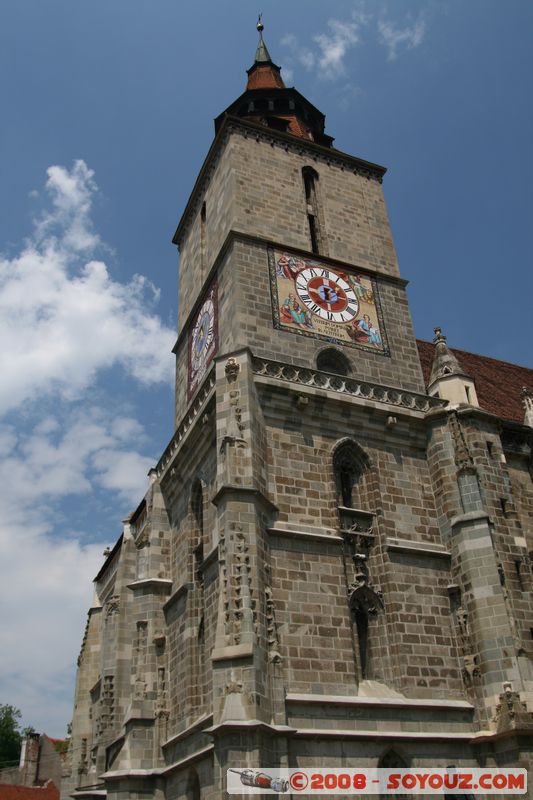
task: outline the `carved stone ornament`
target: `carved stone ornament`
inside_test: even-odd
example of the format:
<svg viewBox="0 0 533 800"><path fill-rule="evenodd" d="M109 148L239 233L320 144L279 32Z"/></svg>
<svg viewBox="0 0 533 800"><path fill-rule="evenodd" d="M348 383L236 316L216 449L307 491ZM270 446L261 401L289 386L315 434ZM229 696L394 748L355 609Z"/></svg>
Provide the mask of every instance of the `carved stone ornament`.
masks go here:
<svg viewBox="0 0 533 800"><path fill-rule="evenodd" d="M366 582L366 580L358 580L356 575L356 581L350 585L348 592L349 604L352 611L362 611L371 616L377 614L379 610L384 608L382 593L371 588Z"/></svg>
<svg viewBox="0 0 533 800"><path fill-rule="evenodd" d="M227 361L225 365L225 372L228 382L233 383L237 378L238 374L240 370L240 366L234 358L230 357Z"/></svg>
<svg viewBox="0 0 533 800"><path fill-rule="evenodd" d="M119 607L120 599L118 595L112 595L106 603L105 610L106 619L118 612Z"/></svg>
<svg viewBox="0 0 533 800"><path fill-rule="evenodd" d="M500 701L496 709L494 721L496 724L498 733L514 729L522 729L533 730L533 714L529 713L525 704L521 701L519 693L514 691L510 682L503 685L504 691L499 697Z"/></svg>

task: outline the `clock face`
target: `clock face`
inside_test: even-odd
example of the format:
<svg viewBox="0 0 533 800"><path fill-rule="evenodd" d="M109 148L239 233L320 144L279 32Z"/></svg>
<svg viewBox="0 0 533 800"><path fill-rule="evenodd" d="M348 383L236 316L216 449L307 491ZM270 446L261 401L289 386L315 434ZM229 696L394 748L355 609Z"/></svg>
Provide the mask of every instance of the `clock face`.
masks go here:
<svg viewBox="0 0 533 800"><path fill-rule="evenodd" d="M269 261L273 322L275 328L298 335L322 340L332 344L358 348L388 356L389 352L380 301L378 281L375 277L356 269L327 264L318 257L310 258L304 255L271 247L269 251Z"/></svg>
<svg viewBox="0 0 533 800"><path fill-rule="evenodd" d="M359 309L359 304L354 290L343 277L333 270L325 267L308 267L298 272L295 283L298 296L309 310L323 320L334 323L341 324L349 322L355 318Z"/></svg>
<svg viewBox="0 0 533 800"><path fill-rule="evenodd" d="M214 340L215 334L215 313L213 301L209 297L201 307L196 323L193 329L191 354L192 366L196 372L203 366L210 348Z"/></svg>
<svg viewBox="0 0 533 800"><path fill-rule="evenodd" d="M215 354L218 346L217 293L217 284L214 283L204 299L192 323L189 334L188 395L190 399L206 373L207 369Z"/></svg>

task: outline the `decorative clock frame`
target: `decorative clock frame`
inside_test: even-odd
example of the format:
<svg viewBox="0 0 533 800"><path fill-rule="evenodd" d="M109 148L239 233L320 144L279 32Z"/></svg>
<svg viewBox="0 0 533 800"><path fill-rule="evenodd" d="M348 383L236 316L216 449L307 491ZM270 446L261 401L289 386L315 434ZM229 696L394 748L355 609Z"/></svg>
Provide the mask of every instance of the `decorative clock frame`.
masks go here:
<svg viewBox="0 0 533 800"><path fill-rule="evenodd" d="M204 295L199 307L189 327L188 340L188 399L190 400L198 388L206 374L211 363L218 349L219 340L218 335L218 284L215 279Z"/></svg>
<svg viewBox="0 0 533 800"><path fill-rule="evenodd" d="M356 348L386 356L390 355L377 282L374 277L360 271L332 265L317 258L308 258L292 252L271 247L268 250L273 320L274 328L285 331L322 340L333 344Z"/></svg>

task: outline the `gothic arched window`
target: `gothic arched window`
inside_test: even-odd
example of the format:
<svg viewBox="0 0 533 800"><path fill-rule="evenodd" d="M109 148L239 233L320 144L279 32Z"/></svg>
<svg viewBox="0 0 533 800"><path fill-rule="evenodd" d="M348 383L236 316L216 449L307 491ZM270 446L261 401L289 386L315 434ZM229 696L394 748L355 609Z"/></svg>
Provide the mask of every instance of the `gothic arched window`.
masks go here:
<svg viewBox="0 0 533 800"><path fill-rule="evenodd" d="M361 505L360 492L356 490L369 465L369 459L365 452L352 439L346 439L339 443L334 450L333 459L333 467L339 504L347 508L355 508Z"/></svg>
<svg viewBox="0 0 533 800"><path fill-rule="evenodd" d="M196 478L191 491L191 505L193 529L192 534L192 543L194 555L194 570L195 578L198 578L199 570L203 561L204 555L204 494L202 484L200 480Z"/></svg>
<svg viewBox="0 0 533 800"><path fill-rule="evenodd" d="M191 770L188 781L187 792L187 800L201 800L201 791L199 778L197 773L195 770Z"/></svg>
<svg viewBox="0 0 533 800"><path fill-rule="evenodd" d="M409 764L393 750L388 750L380 760L378 764L378 768L389 769L405 769L409 767ZM380 800L392 800L407 800L407 796L403 794L396 794L392 795L386 794L388 795L380 795Z"/></svg>
<svg viewBox="0 0 533 800"><path fill-rule="evenodd" d="M318 370L344 376L348 376L350 371L350 363L345 355L340 351L333 347L329 347L322 350L318 355L316 361L316 365Z"/></svg>

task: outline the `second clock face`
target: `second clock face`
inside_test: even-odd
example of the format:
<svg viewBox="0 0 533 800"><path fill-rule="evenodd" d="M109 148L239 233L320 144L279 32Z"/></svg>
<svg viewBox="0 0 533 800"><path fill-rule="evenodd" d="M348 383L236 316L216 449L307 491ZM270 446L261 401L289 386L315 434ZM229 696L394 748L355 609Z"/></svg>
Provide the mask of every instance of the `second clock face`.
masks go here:
<svg viewBox="0 0 533 800"><path fill-rule="evenodd" d="M212 299L208 298L201 307L197 320L192 333L191 362L195 371L198 371L202 367L215 336L215 311Z"/></svg>
<svg viewBox="0 0 533 800"><path fill-rule="evenodd" d="M295 283L299 297L308 309L322 319L334 323L341 324L349 322L356 317L359 308L359 304L354 290L343 277L333 270L325 267L308 267L298 273Z"/></svg>
<svg viewBox="0 0 533 800"><path fill-rule="evenodd" d="M190 399L205 375L218 347L217 292L217 284L215 280L204 299L192 323L189 334L188 395Z"/></svg>

